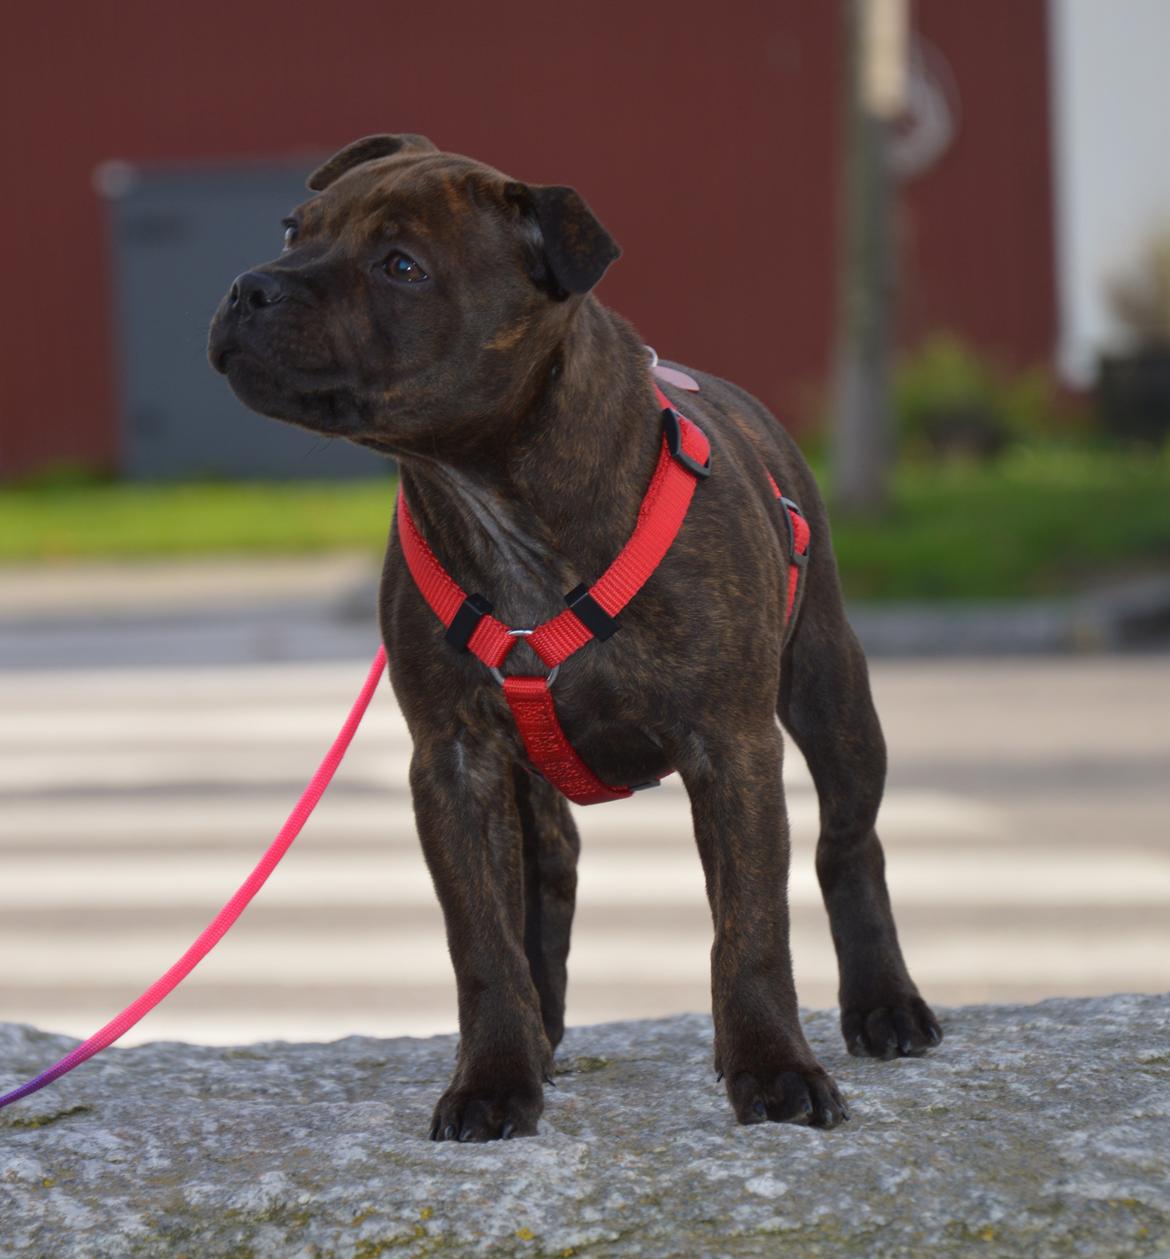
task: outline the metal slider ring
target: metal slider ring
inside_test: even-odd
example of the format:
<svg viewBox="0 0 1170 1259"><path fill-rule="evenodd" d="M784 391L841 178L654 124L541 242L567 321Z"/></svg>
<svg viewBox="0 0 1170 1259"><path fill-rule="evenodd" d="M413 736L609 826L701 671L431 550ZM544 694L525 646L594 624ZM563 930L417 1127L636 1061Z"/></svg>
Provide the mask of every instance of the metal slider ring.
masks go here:
<svg viewBox="0 0 1170 1259"><path fill-rule="evenodd" d="M511 628L506 631L510 637L527 637L532 635L535 631L531 628ZM490 674L502 687L506 678L497 666L488 666ZM546 678L546 684L550 689L559 672L560 663L553 666Z"/></svg>

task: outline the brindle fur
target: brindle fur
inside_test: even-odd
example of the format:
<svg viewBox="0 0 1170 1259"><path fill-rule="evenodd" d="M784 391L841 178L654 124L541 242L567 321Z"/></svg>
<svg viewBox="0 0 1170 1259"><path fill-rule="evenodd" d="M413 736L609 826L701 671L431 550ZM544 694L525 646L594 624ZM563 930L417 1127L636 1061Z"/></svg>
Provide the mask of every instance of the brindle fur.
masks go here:
<svg viewBox="0 0 1170 1259"><path fill-rule="evenodd" d="M572 189L528 187L415 136L359 140L314 173L290 251L239 280L215 316L208 353L242 399L263 413L395 455L418 527L464 589L485 594L508 625L533 626L563 609L563 592L600 576L629 536L659 449L661 428L644 346L635 331L589 292L618 249ZM602 780L629 784L679 771L688 792L715 930L711 964L716 1063L739 1121L784 1120L831 1127L848 1115L839 1093L803 1038L792 975L786 890L789 849L777 714L807 758L822 806L817 866L839 962L842 1028L850 1053L880 1057L923 1053L942 1033L909 976L898 945L875 827L887 762L861 650L844 616L826 514L814 480L792 439L760 403L733 384L690 369L702 387L696 394L664 390L712 441L714 474L698 487L682 532L649 582L621 614L621 632L576 654L563 666L553 694L567 736ZM457 981L461 1037L455 1075L433 1113L432 1138L480 1140L535 1133L555 1047L563 1034L566 976L579 841L567 802L525 767L520 739L499 687L473 655L453 652L409 574L392 528L383 573L379 610L393 684L415 744L409 776L420 838L444 914ZM813 535L799 618L785 643L786 529L764 469L803 507ZM408 287L387 279L379 263L395 247L418 259L432 279ZM523 643L505 666L516 673L544 671Z"/></svg>

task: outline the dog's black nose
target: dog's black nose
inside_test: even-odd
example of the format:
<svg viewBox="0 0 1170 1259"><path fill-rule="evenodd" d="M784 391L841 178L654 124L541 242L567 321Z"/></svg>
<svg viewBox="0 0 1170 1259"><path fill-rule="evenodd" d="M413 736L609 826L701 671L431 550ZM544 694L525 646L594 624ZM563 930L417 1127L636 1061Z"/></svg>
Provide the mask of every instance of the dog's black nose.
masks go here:
<svg viewBox="0 0 1170 1259"><path fill-rule="evenodd" d="M247 271L238 276L232 285L229 294L230 305L244 314L283 301L286 295L279 278L265 272Z"/></svg>

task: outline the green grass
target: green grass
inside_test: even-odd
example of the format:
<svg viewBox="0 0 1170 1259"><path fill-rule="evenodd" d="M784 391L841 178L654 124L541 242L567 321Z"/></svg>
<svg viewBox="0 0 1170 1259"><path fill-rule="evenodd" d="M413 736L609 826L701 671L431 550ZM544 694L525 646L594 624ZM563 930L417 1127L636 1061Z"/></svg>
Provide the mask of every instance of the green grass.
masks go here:
<svg viewBox="0 0 1170 1259"><path fill-rule="evenodd" d="M1067 594L1113 579L1159 572L1170 575L1170 460L1169 456L1118 450L1047 446L1014 450L993 465L907 466L898 471L893 511L878 525L833 518L833 536L845 588L850 597L866 599L988 599Z"/></svg>
<svg viewBox="0 0 1170 1259"><path fill-rule="evenodd" d="M878 524L834 518L834 542L848 595L868 599L1008 598L1068 593L1113 577L1170 570L1170 457L1105 449L1049 447L1014 451L992 466L906 464L898 471L892 513ZM177 485L59 484L0 491L0 561L320 551L339 548L381 552L389 525L394 487L390 480L325 483L194 483Z"/></svg>
<svg viewBox="0 0 1170 1259"><path fill-rule="evenodd" d="M337 549L379 550L385 546L393 504L394 480L387 477L372 480L278 483L263 482L152 484L121 483L56 485L0 490L0 561L11 561L245 553L291 553Z"/></svg>

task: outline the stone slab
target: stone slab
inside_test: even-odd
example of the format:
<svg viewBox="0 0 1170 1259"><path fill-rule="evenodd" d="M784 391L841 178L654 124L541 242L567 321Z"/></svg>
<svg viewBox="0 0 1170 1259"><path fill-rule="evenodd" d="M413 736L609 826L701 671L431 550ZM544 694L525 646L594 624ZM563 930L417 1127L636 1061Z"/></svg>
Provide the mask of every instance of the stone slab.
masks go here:
<svg viewBox="0 0 1170 1259"><path fill-rule="evenodd" d="M567 1035L538 1137L475 1146L426 1141L430 1113L454 1055L454 1037L215 1048L165 1042L108 1052L43 1092L0 1113L0 1251L3 1255L268 1259L398 1256L1022 1256L1150 1256L1170 1253L1170 996L1131 995L942 1011L946 1042L928 1058L881 1063L846 1056L829 1010L806 1015L808 1037L852 1104L853 1121L830 1133L784 1125L737 1127L711 1070L710 1019L698 1015L574 1028ZM51 1062L75 1042L18 1025L0 1025L0 1085L8 1088Z"/></svg>

